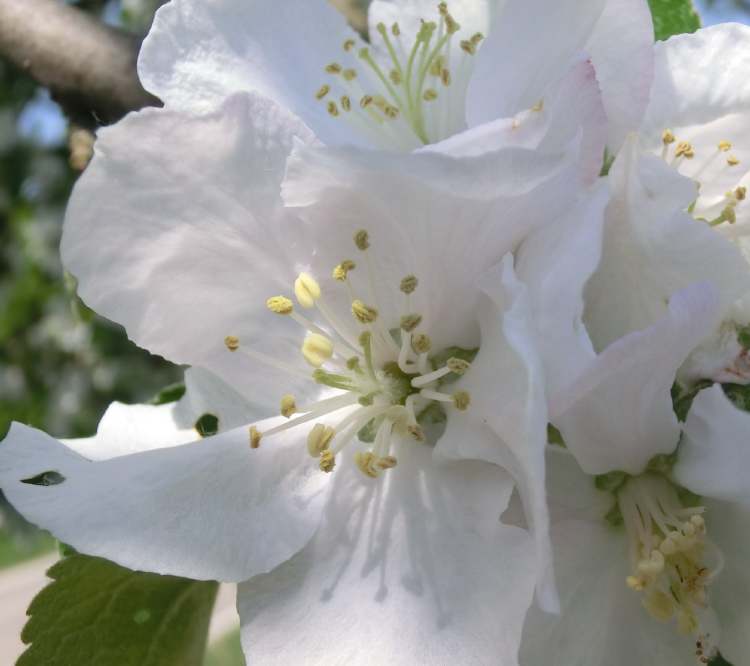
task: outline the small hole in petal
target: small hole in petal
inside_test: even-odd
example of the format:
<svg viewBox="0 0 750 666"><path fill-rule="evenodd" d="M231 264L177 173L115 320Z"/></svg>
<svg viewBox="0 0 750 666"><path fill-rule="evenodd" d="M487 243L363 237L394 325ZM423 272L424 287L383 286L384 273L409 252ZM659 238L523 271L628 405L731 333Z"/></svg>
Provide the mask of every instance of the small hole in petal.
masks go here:
<svg viewBox="0 0 750 666"><path fill-rule="evenodd" d="M201 437L208 437L217 434L219 429L219 420L217 416L210 413L205 413L196 421L194 426L196 430Z"/></svg>
<svg viewBox="0 0 750 666"><path fill-rule="evenodd" d="M61 484L66 480L63 475L56 471L50 470L51 471L46 471L32 477L26 479L22 479L21 482L32 485L43 486L51 486Z"/></svg>

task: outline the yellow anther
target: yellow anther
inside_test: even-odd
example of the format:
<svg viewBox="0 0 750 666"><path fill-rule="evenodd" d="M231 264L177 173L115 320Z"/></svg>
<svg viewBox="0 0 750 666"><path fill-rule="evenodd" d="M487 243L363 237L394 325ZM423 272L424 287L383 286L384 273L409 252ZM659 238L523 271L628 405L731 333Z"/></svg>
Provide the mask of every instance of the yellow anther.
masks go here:
<svg viewBox="0 0 750 666"><path fill-rule="evenodd" d="M454 357L451 358L449 358L446 364L449 369L455 374L462 375L466 373L472 365L467 361Z"/></svg>
<svg viewBox="0 0 750 666"><path fill-rule="evenodd" d="M262 433L254 426L249 427L249 434L250 448L255 449L259 448L262 437Z"/></svg>
<svg viewBox="0 0 750 666"><path fill-rule="evenodd" d="M355 269L356 265L353 261L349 260L344 260L333 269L332 274L333 279L337 280L342 282L346 280L350 271Z"/></svg>
<svg viewBox="0 0 750 666"><path fill-rule="evenodd" d="M379 22L376 26L376 30L382 35L385 36L387 32L387 28L385 24L383 22Z"/></svg>
<svg viewBox="0 0 750 666"><path fill-rule="evenodd" d="M378 471L375 467L376 457L370 450L365 452L358 452L355 457L355 462L360 471L365 475L371 478L377 478L378 474Z"/></svg>
<svg viewBox="0 0 750 666"><path fill-rule="evenodd" d="M409 314L401 317L400 324L400 328L404 331L411 333L419 326L422 320L422 316L418 314Z"/></svg>
<svg viewBox="0 0 750 666"><path fill-rule="evenodd" d="M435 90L430 88L425 91L423 95L423 99L428 102L436 100L438 98L438 94Z"/></svg>
<svg viewBox="0 0 750 666"><path fill-rule="evenodd" d="M641 591L645 588L646 582L642 578L630 575L626 579L626 583L629 588L635 591Z"/></svg>
<svg viewBox="0 0 750 666"><path fill-rule="evenodd" d="M418 334L412 337L412 347L415 352L420 354L427 353L431 350L432 346L431 340L428 335L424 334Z"/></svg>
<svg viewBox="0 0 750 666"><path fill-rule="evenodd" d="M675 157L680 157L684 156L688 159L692 159L695 155L694 149L691 143L684 141L682 141L677 144L675 151Z"/></svg>
<svg viewBox="0 0 750 666"><path fill-rule="evenodd" d="M342 96L340 100L341 106L344 111L349 112L351 109L351 101L349 97L347 96Z"/></svg>
<svg viewBox="0 0 750 666"><path fill-rule="evenodd" d="M325 67L325 71L330 74L340 74L343 68L340 64L334 62L329 64Z"/></svg>
<svg viewBox="0 0 750 666"><path fill-rule="evenodd" d="M672 131L668 129L665 129L662 135L662 141L664 145L670 145L676 141L676 138Z"/></svg>
<svg viewBox="0 0 750 666"><path fill-rule="evenodd" d="M372 104L374 100L373 96L369 95L364 95L360 100L360 106L364 109L368 107Z"/></svg>
<svg viewBox="0 0 750 666"><path fill-rule="evenodd" d="M293 311L293 303L289 298L282 296L275 296L267 299L266 304L267 308L276 314L287 315L291 314Z"/></svg>
<svg viewBox="0 0 750 666"><path fill-rule="evenodd" d="M357 320L362 324L369 324L375 321L378 315L378 311L362 302L362 301L358 299L353 301L351 308L352 313Z"/></svg>
<svg viewBox="0 0 750 666"><path fill-rule="evenodd" d="M429 72L432 76L439 77L444 67L445 61L444 57L442 55L438 55L434 60L430 68Z"/></svg>
<svg viewBox="0 0 750 666"><path fill-rule="evenodd" d="M317 280L307 273L304 272L299 274L294 284L294 292L298 302L304 308L309 309L315 306L315 302L321 297L321 290Z"/></svg>
<svg viewBox="0 0 750 666"><path fill-rule="evenodd" d="M442 84L447 87L451 85L451 74L449 69L443 68L440 75Z"/></svg>
<svg viewBox="0 0 750 666"><path fill-rule="evenodd" d="M484 36L482 33L478 32L471 37L471 42L476 46L477 46L484 40Z"/></svg>
<svg viewBox="0 0 750 666"><path fill-rule="evenodd" d="M740 186L735 189L734 194L735 198L739 201L742 201L746 199L747 192L747 188L744 186Z"/></svg>
<svg viewBox="0 0 750 666"><path fill-rule="evenodd" d="M474 55L476 51L476 45L470 40L463 40L460 42L460 46L463 51L470 55Z"/></svg>
<svg viewBox="0 0 750 666"><path fill-rule="evenodd" d="M355 69L348 68L348 69L343 70L342 75L344 79L344 80L349 82L353 80L357 77L357 73Z"/></svg>
<svg viewBox="0 0 750 666"><path fill-rule="evenodd" d="M538 113L543 111L544 107L544 99L540 99L537 103L532 106L530 110L533 112L537 112Z"/></svg>
<svg viewBox="0 0 750 666"><path fill-rule="evenodd" d="M329 445L335 434L335 430L329 426L318 422L311 430L307 438L307 447L309 454L313 457L320 457L323 452L328 449Z"/></svg>
<svg viewBox="0 0 750 666"><path fill-rule="evenodd" d="M401 33L400 27L398 23L394 23L391 28L392 35L395 37L399 37Z"/></svg>
<svg viewBox="0 0 750 666"><path fill-rule="evenodd" d="M369 233L365 230L360 230L355 233L354 238L354 242L357 248L361 251L367 250L370 246L369 237Z"/></svg>
<svg viewBox="0 0 750 666"><path fill-rule="evenodd" d="M718 149L722 152L728 152L732 147L732 143L726 140L721 140L718 145Z"/></svg>
<svg viewBox="0 0 750 666"><path fill-rule="evenodd" d="M471 398L469 393L465 391L458 391L452 395L454 406L460 411L466 411L469 407L471 402Z"/></svg>
<svg viewBox="0 0 750 666"><path fill-rule="evenodd" d="M328 85L324 85L319 88L319 89L316 94L316 99L321 100L330 92L330 86Z"/></svg>
<svg viewBox="0 0 750 666"><path fill-rule="evenodd" d="M399 115L400 111L397 107L390 105L386 105L383 109L384 114L390 119L396 119Z"/></svg>
<svg viewBox="0 0 750 666"><path fill-rule="evenodd" d="M441 16L445 16L448 12L448 7L447 2L440 2L438 5L438 10L441 15Z"/></svg>
<svg viewBox="0 0 750 666"><path fill-rule="evenodd" d="M408 294L413 293L416 289L418 285L418 280L416 276L412 275L408 275L401 280L400 285L400 289L403 293Z"/></svg>
<svg viewBox="0 0 750 666"><path fill-rule="evenodd" d="M348 39L343 43L343 47L344 51L349 52L355 47L356 43L354 39Z"/></svg>
<svg viewBox="0 0 750 666"><path fill-rule="evenodd" d="M280 403L280 412L284 417L289 418L296 412L297 408L295 399L293 395L289 394L286 394L282 396Z"/></svg>
<svg viewBox="0 0 750 666"><path fill-rule="evenodd" d="M337 104L333 101L329 101L327 106L327 110L329 114L333 117L337 117L339 116L339 112Z"/></svg>
<svg viewBox="0 0 750 666"><path fill-rule="evenodd" d="M322 335L315 333L309 333L304 340L301 351L306 361L312 366L319 369L323 364L333 356L333 343L329 339Z"/></svg>
<svg viewBox="0 0 750 666"><path fill-rule="evenodd" d="M321 453L319 465L320 470L327 473L331 473L335 467L335 456L330 450L326 450Z"/></svg>
<svg viewBox="0 0 750 666"><path fill-rule="evenodd" d="M394 468L397 464L397 459L393 456L386 456L378 459L376 464L381 470L385 470Z"/></svg>
<svg viewBox="0 0 750 666"><path fill-rule="evenodd" d="M389 77L392 82L396 85L400 85L402 82L402 78L401 74L398 70L394 69L389 73Z"/></svg>
<svg viewBox="0 0 750 666"><path fill-rule="evenodd" d="M417 441L421 442L425 441L425 435L423 429L418 425L408 425L407 430L412 437Z"/></svg>
<svg viewBox="0 0 750 666"><path fill-rule="evenodd" d="M347 369L356 372L361 372L361 369L359 357L354 356L347 359L346 364Z"/></svg>
<svg viewBox="0 0 750 666"><path fill-rule="evenodd" d="M233 352L238 350L240 345L240 339L236 336L230 335L225 337L224 343L228 350Z"/></svg>
<svg viewBox="0 0 750 666"><path fill-rule="evenodd" d="M740 160L735 156L734 155L730 155L727 159L727 164L730 166L736 166L740 164Z"/></svg>
<svg viewBox="0 0 750 666"><path fill-rule="evenodd" d="M446 32L451 35L454 34L460 30L460 26L451 15L448 13L444 15L446 27Z"/></svg>

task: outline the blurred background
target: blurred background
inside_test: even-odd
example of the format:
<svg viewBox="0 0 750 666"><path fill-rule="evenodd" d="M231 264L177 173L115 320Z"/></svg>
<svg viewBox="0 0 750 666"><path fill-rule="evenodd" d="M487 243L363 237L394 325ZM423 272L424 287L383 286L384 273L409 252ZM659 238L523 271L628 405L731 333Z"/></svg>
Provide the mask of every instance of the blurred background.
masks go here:
<svg viewBox="0 0 750 666"><path fill-rule="evenodd" d="M13 420L24 422L63 438L91 435L109 402L146 402L163 387L181 379L181 370L131 344L122 329L94 315L75 296L75 282L61 268L58 249L65 204L76 178L90 157L97 117L81 117L59 107L48 91L0 55L0 440ZM30 594L44 583L42 575L55 544L52 539L28 526L4 501L0 491L0 663L11 663L21 648L17 635ZM163 0L69 0L66 4L75 5L99 21L140 38L147 32L154 13ZM701 0L697 4L705 25L728 21L750 22L750 0ZM212 665L241 663L235 636L216 643L210 657ZM341 0L354 23L361 25L365 0ZM22 571L31 583L10 585L7 581L18 580ZM15 596L4 598L10 588ZM37 569L26 569L38 561Z"/></svg>

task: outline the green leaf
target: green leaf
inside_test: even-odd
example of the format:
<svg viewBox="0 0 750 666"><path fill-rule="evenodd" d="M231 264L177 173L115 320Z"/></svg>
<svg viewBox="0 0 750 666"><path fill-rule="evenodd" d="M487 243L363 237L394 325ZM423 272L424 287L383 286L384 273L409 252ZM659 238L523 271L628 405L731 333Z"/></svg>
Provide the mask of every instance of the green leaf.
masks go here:
<svg viewBox="0 0 750 666"><path fill-rule="evenodd" d="M750 411L750 386L746 385L732 384L724 384L722 387L726 395L738 409L745 411Z"/></svg>
<svg viewBox="0 0 750 666"><path fill-rule="evenodd" d="M701 27L701 20L693 5L692 0L649 0L649 5L651 10L656 40L665 40L671 36L684 33L693 33Z"/></svg>
<svg viewBox="0 0 750 666"><path fill-rule="evenodd" d="M202 666L210 617L217 589L216 583L130 571L106 560L76 554L61 560L49 570L48 575L53 581L32 601L28 611L30 616L21 637L29 646L17 662L17 666L68 666L72 664L106 666Z"/></svg>

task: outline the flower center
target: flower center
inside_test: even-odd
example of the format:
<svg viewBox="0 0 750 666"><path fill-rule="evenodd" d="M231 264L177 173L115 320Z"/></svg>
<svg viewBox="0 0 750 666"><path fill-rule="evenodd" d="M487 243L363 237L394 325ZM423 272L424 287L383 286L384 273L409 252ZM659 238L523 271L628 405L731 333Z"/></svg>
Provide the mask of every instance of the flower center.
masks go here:
<svg viewBox="0 0 750 666"><path fill-rule="evenodd" d="M702 179L706 177L717 177L717 171L734 169L742 163L732 151L732 142L723 139L716 145L716 149L701 156L690 141L679 140L671 130L667 129L662 133L662 158L679 172L687 164L694 161L700 162L696 169L690 169L689 177L698 185L698 197L688 211L693 215L698 203L702 203L701 208L710 210L715 214L709 218L695 215L696 219L715 227L727 223L733 225L736 221L736 207L746 199L747 187L738 185L725 193L723 200L700 202L703 184Z"/></svg>
<svg viewBox="0 0 750 666"><path fill-rule="evenodd" d="M706 537L705 508L700 506L685 507L680 500L676 487L660 475L648 473L628 480L617 493L618 503L630 542L631 574L626 580L628 587L642 595L642 603L651 616L666 623L676 617L679 632L696 636L701 652L700 657L710 657L711 650L709 633L702 631L701 614L709 608L707 589L723 567L721 553ZM716 559L716 566L711 570L706 562L709 553Z"/></svg>
<svg viewBox="0 0 750 666"><path fill-rule="evenodd" d="M380 22L376 27L378 36L372 35L374 54L369 47L358 48L354 38L343 43L344 63L332 62L324 68L330 79L316 91L316 98L327 106L328 113L335 118L342 118L370 137L376 144L407 150L444 139L462 129L464 124L465 96L471 69L471 60L485 37L478 32L465 39L459 39L460 26L449 13L447 3L443 2L438 5L439 22L423 20L411 47L404 38L398 22L389 27ZM460 50L452 48L455 40L459 40Z"/></svg>
<svg viewBox="0 0 750 666"><path fill-rule="evenodd" d="M299 405L292 394L281 397L281 414L291 420L263 432L255 426L250 427L250 448L257 448L264 438L328 415L340 414L335 425L317 422L308 433L307 444L308 454L318 459L321 471L333 472L337 455L356 437L372 447L356 453L356 463L363 473L373 478L398 463L392 449L395 440L401 438L424 441L425 433L421 424L428 413L434 420L435 410L445 416L444 407L465 411L472 401L467 391L443 392L442 384L468 370L477 350L449 349L456 354L447 356L443 353L432 356L431 336L421 330L422 316L411 311L411 296L418 286L418 279L411 274L403 278L399 286L404 304L404 313L391 329L384 324L375 297L376 274L369 256L370 244L369 235L365 230L355 233L354 244L363 256L371 303L366 303L358 294L350 276L358 266L348 258L332 269L331 282L348 291L350 315L343 318L326 302L319 282L309 273L300 273L293 285L295 299L302 309L316 312L317 317L308 317L297 311L292 299L286 296L274 296L267 299L266 305L271 312L291 319L306 331L300 350L303 358L313 369L309 375L300 371L297 366L268 356L245 346L236 335L227 336L223 342L230 352L240 353L296 376L300 375L339 392L309 405Z"/></svg>

